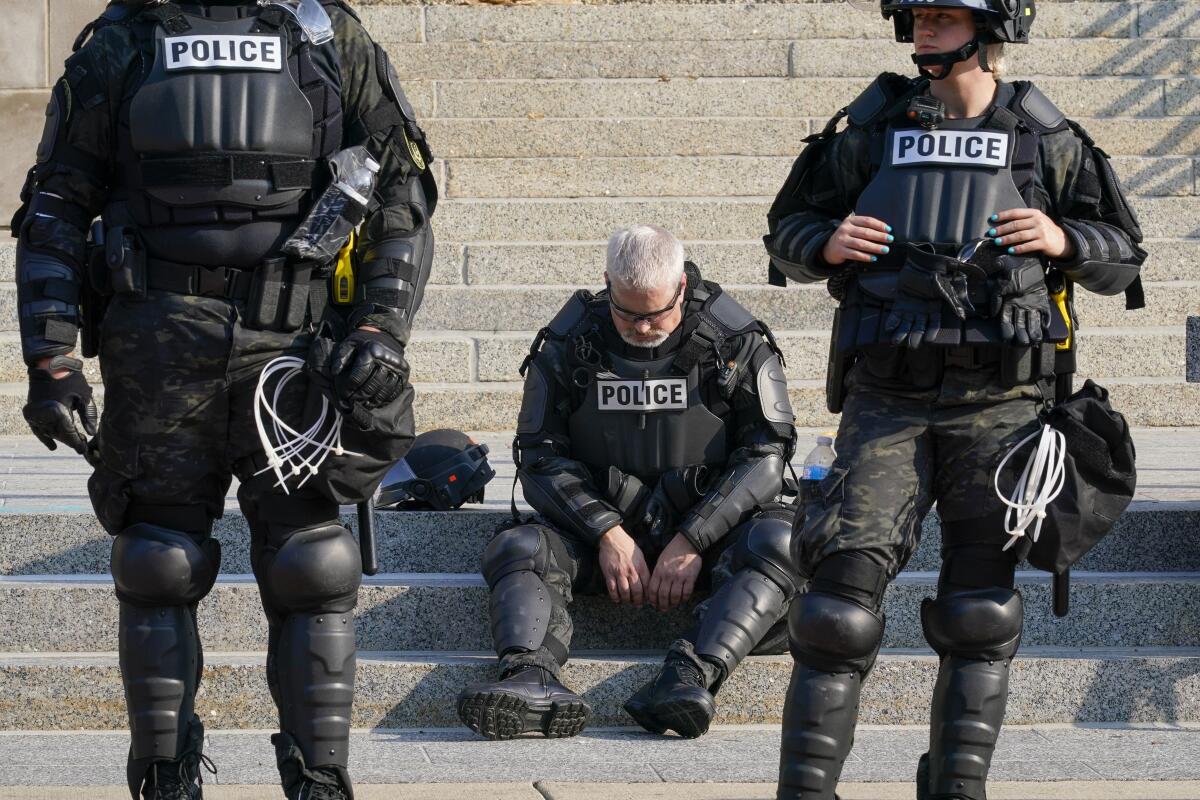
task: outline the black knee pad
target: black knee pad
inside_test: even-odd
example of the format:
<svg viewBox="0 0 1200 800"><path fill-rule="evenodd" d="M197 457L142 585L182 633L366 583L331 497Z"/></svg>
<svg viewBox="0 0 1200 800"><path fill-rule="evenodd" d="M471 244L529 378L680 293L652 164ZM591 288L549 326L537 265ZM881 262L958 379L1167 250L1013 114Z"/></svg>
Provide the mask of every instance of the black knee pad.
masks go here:
<svg viewBox="0 0 1200 800"><path fill-rule="evenodd" d="M953 655L976 660L999 660L1012 658L1018 650L1023 626L1023 604L1020 594L1010 589L994 587L990 588L949 593L934 600L927 599L923 602L921 612L922 624L926 638L935 651L943 657Z"/></svg>
<svg viewBox="0 0 1200 800"><path fill-rule="evenodd" d="M884 629L884 621L880 615L845 597L826 593L811 591L794 599L789 612L789 630L790 648L794 658L805 666L827 672L868 672L873 665L881 643Z"/></svg>
<svg viewBox="0 0 1200 800"><path fill-rule="evenodd" d="M493 589L503 577L515 572L528 571L544 577L550 562L550 545L547 534L537 525L520 525L500 532L487 545L482 558L482 573L489 587Z"/></svg>
<svg viewBox="0 0 1200 800"><path fill-rule="evenodd" d="M271 599L283 613L316 612L344 612L353 608L362 577L360 550L348 529L336 524L328 524L295 532L281 546L265 571L264 578Z"/></svg>
<svg viewBox="0 0 1200 800"><path fill-rule="evenodd" d="M220 548L216 539L207 538L198 544L192 537L184 533L145 523L130 526L118 535L113 542L110 567L118 598L133 605L145 607L190 605L197 602L211 591L219 572Z"/></svg>
<svg viewBox="0 0 1200 800"><path fill-rule="evenodd" d="M778 518L759 517L742 524L735 546L733 561L734 569L750 568L760 572L781 588L789 598L799 589L800 579L790 554L791 524Z"/></svg>

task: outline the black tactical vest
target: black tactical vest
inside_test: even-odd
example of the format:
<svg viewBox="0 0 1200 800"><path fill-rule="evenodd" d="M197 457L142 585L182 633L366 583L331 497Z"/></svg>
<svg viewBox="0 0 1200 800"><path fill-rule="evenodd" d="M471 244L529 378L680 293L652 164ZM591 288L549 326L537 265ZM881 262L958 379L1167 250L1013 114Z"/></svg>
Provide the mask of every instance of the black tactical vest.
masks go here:
<svg viewBox="0 0 1200 800"><path fill-rule="evenodd" d="M342 123L338 69L332 43L314 48L280 9L262 8L248 2L241 5L164 4L142 11L132 23L150 62L140 85L122 108L116 195L125 207L105 212L111 223L136 225L150 257L207 266L254 267L278 249L310 207L314 194L327 180L323 159L340 148Z"/></svg>
<svg viewBox="0 0 1200 800"><path fill-rule="evenodd" d="M997 211L1028 206L1013 180L1012 165L1018 141L1016 117L1004 108L997 108L984 117L967 120L947 120L935 130L889 125L883 135L883 148L878 171L858 199L855 213L885 220L893 227L897 251L907 242L932 243L940 252L955 253L963 244L984 237L991 226L987 218Z"/></svg>
<svg viewBox="0 0 1200 800"><path fill-rule="evenodd" d="M760 332L775 349L774 339L769 330L715 283L703 281L697 268L689 263L685 316L678 347L647 360L634 359L607 345L613 335L606 294L577 293L533 345L531 356L539 350L543 336L562 339L572 394L567 414L571 448L570 457L601 471L611 466L644 479L655 479L668 470L704 464L722 467L728 459L731 436L729 399L736 388L725 362L731 348L725 340L752 331Z"/></svg>

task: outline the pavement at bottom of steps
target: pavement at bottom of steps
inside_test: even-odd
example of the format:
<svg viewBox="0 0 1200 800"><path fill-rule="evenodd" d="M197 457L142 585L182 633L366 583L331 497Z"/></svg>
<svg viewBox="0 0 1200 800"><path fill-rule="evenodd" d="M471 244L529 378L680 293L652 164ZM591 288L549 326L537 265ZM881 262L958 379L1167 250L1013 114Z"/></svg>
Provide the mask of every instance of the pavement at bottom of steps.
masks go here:
<svg viewBox="0 0 1200 800"><path fill-rule="evenodd" d="M0 436L0 513L79 512L92 511L85 484L92 470L82 458L63 447L52 453L31 436ZM1138 458L1138 486L1134 501L1159 502L1200 502L1200 468L1196 463L1196 453L1200 452L1200 428L1139 428L1132 431ZM487 500L481 505L467 507L506 510L509 506L509 491L513 486L512 433L473 433L474 439L489 446L488 460L498 474L487 488ZM795 464L797 469L811 448L820 429L799 428ZM232 511L236 506L236 480L228 492L226 507ZM514 487L517 504L526 510L520 485Z"/></svg>
<svg viewBox="0 0 1200 800"><path fill-rule="evenodd" d="M771 798L778 768L780 733L778 726L718 726L697 741L614 728L591 729L572 739L522 738L507 742L488 742L463 729L413 729L364 731L353 734L350 770L364 797L461 797L426 787L430 793L411 792L397 784L486 784L492 798L536 798L540 795L498 790L538 787L543 798L747 798ZM1200 727L1181 725L1045 725L1005 727L990 772L995 785L988 793L995 800L1136 798L1140 800L1196 800L1200 795ZM0 787L119 786L123 781L128 734L81 732L59 734L11 732L0 734ZM866 785L843 794L843 800L911 798L915 764L929 741L925 726L861 726L842 775L846 782ZM258 794L211 794L211 798L274 797L278 777L267 731L209 731L205 750L217 766L218 775L205 777L207 786L258 786ZM1047 793L1037 786L1047 781L1068 781L1090 788L1090 793L1071 793L1069 784L1055 784L1058 793ZM1125 781L1143 782L1137 794L1119 792ZM390 795L370 793L373 784L396 787ZM0 798L17 797L0 788ZM895 792L887 784L902 784Z"/></svg>

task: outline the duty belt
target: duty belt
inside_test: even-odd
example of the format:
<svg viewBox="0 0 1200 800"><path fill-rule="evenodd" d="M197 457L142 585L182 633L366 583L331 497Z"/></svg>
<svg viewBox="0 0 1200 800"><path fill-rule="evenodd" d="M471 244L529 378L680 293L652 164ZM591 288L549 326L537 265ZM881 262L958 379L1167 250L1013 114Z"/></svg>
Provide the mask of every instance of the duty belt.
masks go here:
<svg viewBox="0 0 1200 800"><path fill-rule="evenodd" d="M255 277L255 270L220 267L208 267L184 264L156 259L146 259L146 289L189 295L221 298L229 300L248 300Z"/></svg>

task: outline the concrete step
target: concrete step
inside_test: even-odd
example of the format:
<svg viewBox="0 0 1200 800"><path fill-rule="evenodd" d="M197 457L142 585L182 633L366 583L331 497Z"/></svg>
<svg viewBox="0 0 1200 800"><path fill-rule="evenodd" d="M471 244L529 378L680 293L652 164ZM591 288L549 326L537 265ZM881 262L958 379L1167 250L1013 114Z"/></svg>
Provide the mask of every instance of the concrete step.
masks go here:
<svg viewBox="0 0 1200 800"><path fill-rule="evenodd" d="M378 555L381 571L388 573L471 573L478 570L483 550L497 528L511 521L506 507L512 471L493 450L492 462L499 474L488 489L490 507L471 507L452 512L423 511L379 512L376 516ZM40 513L0 513L0 576L103 574L108 571L112 540L89 511L48 510ZM1076 566L1084 572L1200 572L1200 548L1195 548L1195 533L1200 525L1200 503L1135 500L1107 537ZM227 574L249 573L249 536L243 515L232 509L214 526L214 534L222 546L222 570ZM935 511L925 522L921 541L906 568L906 573L936 571L940 564L940 530ZM47 506L82 509L89 507L85 496L42 497ZM1152 491L1157 470L1141 468L1140 472ZM355 515L346 513L342 522L352 529L358 529ZM29 500L8 494L6 505L27 504ZM517 490L522 513L528 512Z"/></svg>
<svg viewBox="0 0 1200 800"><path fill-rule="evenodd" d="M519 367L535 335L533 331L494 333L480 332L415 335L406 351L413 381L427 383L517 380ZM1087 339L1081 339L1079 349L1079 370L1086 374L1104 373L1118 378L1133 377L1181 378L1185 373L1186 335L1181 327L1087 329ZM775 331L775 336L785 355L789 374L800 376L819 376L825 371L829 337L829 331ZM26 379L26 368L21 353L18 333L0 333L0 382L20 383ZM100 381L98 359L85 360L85 372L94 384Z"/></svg>
<svg viewBox="0 0 1200 800"><path fill-rule="evenodd" d="M423 430L445 427L478 431L503 431L512 429L520 409L522 385L515 381L502 382L448 383L417 383L414 406L417 428ZM1181 378L1110 378L1093 376L1110 391L1112 403L1132 425L1142 427L1187 427L1200 425L1200 384L1187 383ZM836 427L838 417L826 411L823 377L816 379L789 381L789 393L798 426L828 428ZM28 430L21 413L27 394L25 383L0 384L0 435L28 435ZM102 407L102 394L97 387L97 403ZM1078 375L1080 385L1087 376Z"/></svg>
<svg viewBox="0 0 1200 800"><path fill-rule="evenodd" d="M1175 722L1200 720L1200 651L1189 649L1133 651L1049 651L1030 647L1014 662L1006 721L1012 725L1073 722ZM115 654L58 654L48 655L7 654L0 657L0 730L122 730L128 724ZM494 657L447 654L359 654L353 722L354 727L458 727L453 698L468 683L494 679ZM196 710L210 729L274 729L278 722L267 689L261 653L226 654L209 650ZM864 689L860 717L863 724L928 725L929 698L938 668L933 654L884 651ZM619 706L656 671L658 656L600 656L573 659L563 671L563 680L593 705L593 726L630 724ZM751 657L733 674L719 695L718 724L779 723L792 664L790 657ZM540 738L523 746L546 748Z"/></svg>
<svg viewBox="0 0 1200 800"><path fill-rule="evenodd" d="M430 6L424 10L424 42L568 42L793 39L891 39L891 27L875 15L845 4L821 6L813 3L713 5L696 6L659 3L646 5L487 7ZM1052 3L1039 9L1036 30L1044 38L1112 38L1196 36L1200 27L1193 18L1195 4L1157 3L1137 5L1131 2L1079 2L1066 7ZM416 26L409 9L390 6L364 6L363 21L378 39L388 41L412 41Z"/></svg>
<svg viewBox="0 0 1200 800"><path fill-rule="evenodd" d="M795 159L790 156L766 156L664 157L453 158L446 163L448 179L443 186L449 198L562 198L639 196L643 197L736 196L760 196L779 191ZM1186 196L1198 193L1195 171L1197 160L1186 156L1157 156L1149 157L1117 157L1112 164L1129 194L1149 196ZM731 184L730 175L738 178Z"/></svg>
<svg viewBox="0 0 1200 800"><path fill-rule="evenodd" d="M869 31L879 39L869 42L843 39L769 40L726 40L658 41L652 48L639 41L450 42L396 43L390 48L400 81L421 80L532 78L741 77L791 77L796 78L873 77L884 70L906 74L912 71L912 46L887 41L887 28L881 21ZM1035 37L1030 43L1007 52L1013 73L1025 76L1182 76L1194 73L1200 51L1200 39L1152 39L1118 40L1098 38L1059 40Z"/></svg>
<svg viewBox="0 0 1200 800"><path fill-rule="evenodd" d="M457 800L480 792L440 781L487 783L488 797L504 800L600 800L665 800L672 797L711 800L764 800L775 795L781 735L780 725L731 725L718 723L703 737L693 740L648 734L635 727L590 727L577 737L560 741L530 737L490 743L463 727L351 731L350 766L357 796L370 800ZM1192 724L1120 724L1004 725L996 746L987 791L996 800L1193 800L1198 795L1179 792L1181 781L1200 789L1200 731ZM32 800L77 800L81 790L65 791L70 783L85 785L88 800L128 800L128 792L97 795L95 785L122 783L129 738L124 731L51 732L15 731L0 734L0 785L64 786L61 794L32 794ZM860 725L838 789L843 800L912 800L915 763L928 746L927 725ZM248 785L236 800L262 800L265 784L278 784L274 755L265 731L216 729L206 728L205 752L218 766L220 783L206 783L205 798L229 798L230 784ZM0 787L1 800L31 800L31 795L8 794ZM526 781L523 793L509 794L518 784L509 782ZM429 794L430 783L446 790L444 794ZM906 781L903 786L879 781Z"/></svg>
<svg viewBox="0 0 1200 800"><path fill-rule="evenodd" d="M605 241L573 242L533 242L456 244L438 241L438 263L431 278L432 284L513 285L533 286L549 284L575 287L596 285L605 268ZM687 257L702 267L704 275L726 286L743 285L767 285L767 259L761 239L747 241L684 241ZM1142 269L1143 280L1148 283L1195 279L1194 265L1200 260L1200 239L1157 239L1144 243L1151 255ZM0 273L2 277L4 251L0 248Z"/></svg>
<svg viewBox="0 0 1200 800"><path fill-rule="evenodd" d="M1049 578L1041 573L1021 573L1017 580L1027 608L1023 642L1031 646L1088 647L1200 647L1200 573L1080 573L1073 575L1071 616L1061 620L1051 615ZM381 575L365 580L357 610L359 646L366 650L424 651L429 650L474 651L490 649L486 585L478 574L409 574ZM51 575L0 577L0 598L18 624L0 631L0 652L85 652L116 650L117 608L109 576ZM690 628L692 615L685 609L662 614L652 609L617 608L607 597L577 597L571 609L576 628L573 645L582 649L631 649L664 648ZM200 606L199 620L202 639L210 649L239 651L265 648L266 628L255 584L250 576L225 576ZM936 573L910 573L899 578L887 594L884 606L888 621L885 647L924 647L919 614L921 600L936 593ZM330 615L331 624L338 624L341 615Z"/></svg>
<svg viewBox="0 0 1200 800"><path fill-rule="evenodd" d="M734 116L716 116L722 109L706 104L690 117L670 115L670 108L658 108L658 115L649 114L655 109L638 109L640 116L619 117L620 109L594 109L601 117L568 118L567 109L540 110L537 106L510 118L501 108L488 117L464 119L424 118L421 122L439 156L449 158L496 158L585 157L640 158L675 156L708 157L727 156L795 158L805 145L803 140L810 132L821 130L829 116L811 119L797 116L795 110L781 110L778 116L744 117L746 108L728 110ZM1083 119L1079 122L1113 156L1189 156L1196 152L1200 136L1200 122L1194 117ZM723 195L739 189L748 176L740 173L714 194ZM606 176L593 193L599 195L609 182ZM762 193L775 193L779 187L777 183ZM595 91L581 85L585 97ZM647 88L646 93L653 97L659 91ZM448 116L456 109L443 109Z"/></svg>
<svg viewBox="0 0 1200 800"><path fill-rule="evenodd" d="M635 198L603 199L551 199L451 200L439 206L434 229L447 241L591 241L607 238L615 228L639 220L649 220L666 227L682 239L725 240L744 240L766 232L766 214L773 197L749 198L693 197L684 199ZM1133 199L1145 236L1152 238L1200 238L1200 197L1142 197Z"/></svg>

